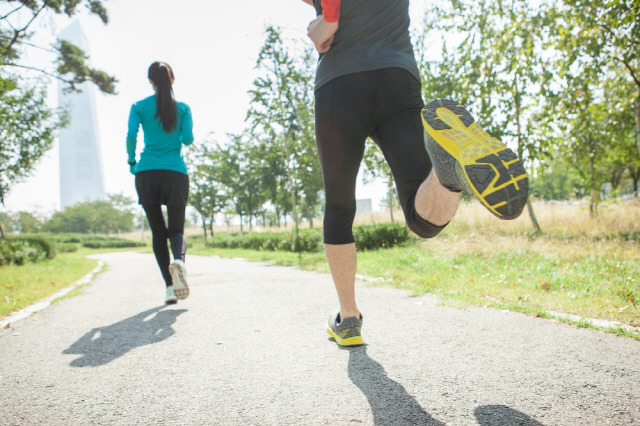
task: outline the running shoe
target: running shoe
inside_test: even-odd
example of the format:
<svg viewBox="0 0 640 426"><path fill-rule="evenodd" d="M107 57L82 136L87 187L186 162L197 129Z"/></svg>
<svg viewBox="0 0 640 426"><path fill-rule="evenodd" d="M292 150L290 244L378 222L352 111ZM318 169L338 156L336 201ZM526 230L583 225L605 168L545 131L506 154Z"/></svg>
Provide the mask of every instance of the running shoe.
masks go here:
<svg viewBox="0 0 640 426"><path fill-rule="evenodd" d="M172 287L167 287L166 290L165 303L168 304L173 304L177 303L178 300L174 292L174 288Z"/></svg>
<svg viewBox="0 0 640 426"><path fill-rule="evenodd" d="M422 111L422 120L426 131L425 144L437 175L442 185L450 190L458 192L464 190L476 199L493 214L501 219L515 219L520 215L527 201L529 184L524 166L515 153L499 140L491 136L476 122L471 114L460 104L452 100L438 99L427 104Z"/></svg>
<svg viewBox="0 0 640 426"><path fill-rule="evenodd" d="M186 268L182 260L177 259L172 262L169 267L169 271L171 275L174 289L176 297L181 300L186 299L189 295L189 289L186 278L187 273Z"/></svg>
<svg viewBox="0 0 640 426"><path fill-rule="evenodd" d="M351 317L341 320L339 311L336 313L331 315L328 321L327 328L328 334L341 346L355 346L364 344L361 334L361 330L363 317L360 314L360 318Z"/></svg>

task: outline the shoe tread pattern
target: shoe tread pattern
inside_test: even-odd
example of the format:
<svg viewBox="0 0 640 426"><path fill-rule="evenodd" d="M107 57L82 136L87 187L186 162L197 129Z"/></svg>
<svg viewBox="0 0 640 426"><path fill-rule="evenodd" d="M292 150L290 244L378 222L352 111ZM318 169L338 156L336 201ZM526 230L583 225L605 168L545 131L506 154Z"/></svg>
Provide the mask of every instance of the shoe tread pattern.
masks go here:
<svg viewBox="0 0 640 426"><path fill-rule="evenodd" d="M189 288L186 281L182 268L177 264L171 264L169 267L169 271L171 275L174 282L174 293L177 298L181 300L185 299L189 296L190 292Z"/></svg>
<svg viewBox="0 0 640 426"><path fill-rule="evenodd" d="M515 153L500 141L492 137L477 124L470 113L456 101L440 99L427 104L421 113L427 130L426 145L439 178L445 187L460 187L480 201L491 213L502 219L514 219L522 212L528 196L528 180L524 167ZM464 129L454 128L438 115L439 108L445 108L453 113L464 125ZM445 141L441 143L432 136L436 136ZM429 127L437 134L429 135ZM455 167L451 167L451 162L455 162Z"/></svg>
<svg viewBox="0 0 640 426"><path fill-rule="evenodd" d="M500 217L507 219L515 218L520 214L526 204L528 191L528 179L522 163L518 160L516 155L511 149L507 148L500 152L478 159L474 163L465 166L465 173L471 184L483 200L485 204L496 210Z"/></svg>

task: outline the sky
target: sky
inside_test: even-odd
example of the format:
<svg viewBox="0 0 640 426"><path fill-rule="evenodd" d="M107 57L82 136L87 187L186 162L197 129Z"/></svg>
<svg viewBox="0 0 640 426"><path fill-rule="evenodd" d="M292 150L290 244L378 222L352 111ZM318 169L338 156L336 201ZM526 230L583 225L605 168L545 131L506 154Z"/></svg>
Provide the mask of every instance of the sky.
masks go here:
<svg viewBox="0 0 640 426"><path fill-rule="evenodd" d="M174 90L177 99L190 105L193 112L195 143L211 136L223 142L227 133L240 133L245 127L245 119L250 101L248 93L256 76L255 63L265 39L265 28L270 25L280 27L284 37L299 43L310 43L306 38L306 26L315 16L315 10L301 0L246 0L242 1L192 0L177 2L170 0L106 0L110 23L104 25L98 17L82 12L72 18L53 16L42 17L31 43L48 47L55 39L55 35L78 18L88 40L91 65L118 78L117 95L105 95L95 90L99 140L102 158L105 193L122 194L135 198L134 177L129 173L125 145L128 116L131 104L154 93L147 79L147 67L156 60L167 62L172 66L176 78ZM58 152L57 143L40 161L31 177L11 189L0 211L30 211L48 215L60 208ZM357 198L373 198L374 209L385 193L382 183L365 184L358 182ZM411 0L411 15L413 23L421 20L427 0ZM30 49L24 58L34 63L45 64L53 59L37 49ZM57 102L56 82L51 81L50 102L54 107ZM141 131L138 138L140 144L143 136Z"/></svg>

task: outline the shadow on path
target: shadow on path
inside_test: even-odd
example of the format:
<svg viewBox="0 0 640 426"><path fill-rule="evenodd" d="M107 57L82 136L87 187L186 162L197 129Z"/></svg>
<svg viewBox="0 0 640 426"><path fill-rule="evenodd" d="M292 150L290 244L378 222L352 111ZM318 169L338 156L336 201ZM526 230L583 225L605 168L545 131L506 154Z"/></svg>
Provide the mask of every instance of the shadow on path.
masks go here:
<svg viewBox="0 0 640 426"><path fill-rule="evenodd" d="M524 426L528 425L537 426L544 426L543 424L523 413L502 405L478 406L474 411L475 416L479 425L484 426Z"/></svg>
<svg viewBox="0 0 640 426"><path fill-rule="evenodd" d="M170 327L175 323L178 316L188 310L184 309L161 310L168 305L161 306L147 310L111 325L92 329L69 347L63 351L63 354L77 354L82 356L69 363L73 367L102 366L122 356L134 348L159 342L166 339L176 332Z"/></svg>
<svg viewBox="0 0 640 426"><path fill-rule="evenodd" d="M366 354L366 345L354 348L342 348L349 351L348 375L351 380L365 395L371 407L375 425L445 425L430 416L411 395L409 395L403 386L388 377L383 367Z"/></svg>

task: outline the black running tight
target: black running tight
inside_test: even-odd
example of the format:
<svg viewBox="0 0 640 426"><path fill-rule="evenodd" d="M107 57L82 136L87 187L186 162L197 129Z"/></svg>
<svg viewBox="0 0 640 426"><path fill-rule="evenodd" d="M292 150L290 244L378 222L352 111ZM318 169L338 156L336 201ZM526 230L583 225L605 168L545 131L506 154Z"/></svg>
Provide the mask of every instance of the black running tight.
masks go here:
<svg viewBox="0 0 640 426"><path fill-rule="evenodd" d="M317 145L323 173L326 199L324 223L324 242L328 244L346 244L354 242L352 226L356 210L355 192L357 175L363 155L367 137L371 137L381 149L392 171L406 222L410 229L423 238L435 237L444 227L431 224L417 214L414 203L417 190L432 169L431 162L424 146L424 132L420 114L423 105L420 84L408 71L396 67L378 70L351 74L339 77L320 87L315 93L316 127Z"/></svg>
<svg viewBox="0 0 640 426"><path fill-rule="evenodd" d="M161 205L143 205L152 234L152 244L154 253L166 285L169 286L173 284L171 276L169 272L169 266L171 261L167 241L169 240L174 259L184 261L186 252L186 238L184 237L185 205L173 206L167 206L168 226L165 224L165 220L163 215Z"/></svg>

